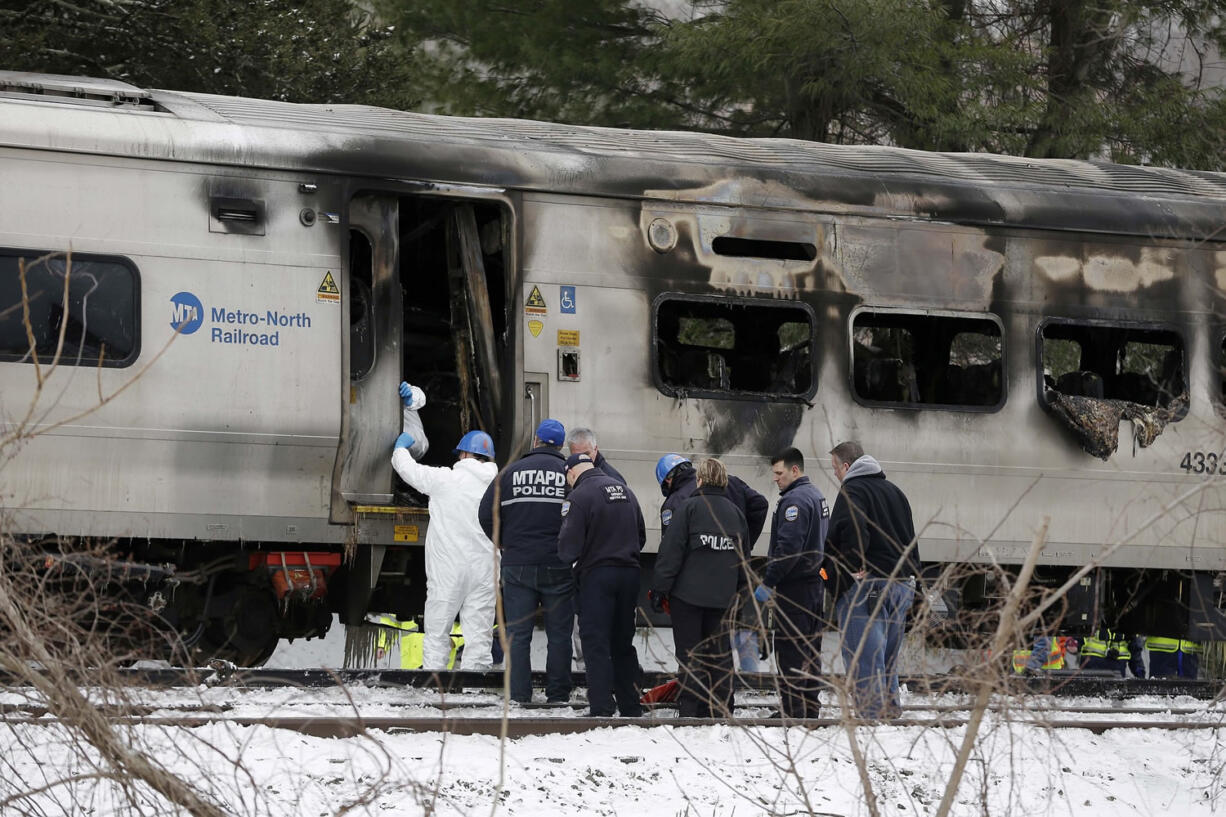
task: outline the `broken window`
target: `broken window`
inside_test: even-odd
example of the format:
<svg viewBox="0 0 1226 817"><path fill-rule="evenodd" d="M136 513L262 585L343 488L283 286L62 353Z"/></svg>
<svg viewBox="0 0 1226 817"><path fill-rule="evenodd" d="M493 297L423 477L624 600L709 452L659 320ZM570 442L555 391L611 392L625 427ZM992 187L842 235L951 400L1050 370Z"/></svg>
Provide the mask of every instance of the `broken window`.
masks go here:
<svg viewBox="0 0 1226 817"><path fill-rule="evenodd" d="M982 409L1000 407L1004 398L1002 326L997 318L938 313L916 313L865 310L857 312L852 319L852 363L854 392L859 399L866 402L918 408L927 407Z"/></svg>
<svg viewBox="0 0 1226 817"><path fill-rule="evenodd" d="M1041 324L1039 338L1041 355L1042 399L1046 408L1076 435L1085 451L1106 461L1118 448L1118 426L1122 419L1131 420L1135 445L1149 447L1168 423L1182 418L1188 404L1183 341L1176 332L1160 328L1051 320Z"/></svg>
<svg viewBox="0 0 1226 817"><path fill-rule="evenodd" d="M812 342L815 332L815 315L807 304L711 296L664 295L655 303L655 368L658 386L664 393L675 396L709 396L723 398L757 396L764 398L806 400L815 392L816 376Z"/></svg>
<svg viewBox="0 0 1226 817"><path fill-rule="evenodd" d="M78 365L120 367L130 365L137 357L139 344L138 331L139 302L137 272L126 259L74 254L0 250L0 360ZM201 308L190 293L180 293L185 297L173 302L176 315L182 313L183 324L199 323ZM25 292L23 297L21 269L24 265Z"/></svg>
<svg viewBox="0 0 1226 817"><path fill-rule="evenodd" d="M1226 404L1226 337L1224 337L1221 344L1219 362L1219 374L1221 381L1221 391L1222 401Z"/></svg>
<svg viewBox="0 0 1226 817"><path fill-rule="evenodd" d="M1163 329L1055 321L1047 321L1041 330L1044 393L1055 392L1063 395L1125 401L1145 406L1167 407L1186 394L1183 342L1177 333Z"/></svg>

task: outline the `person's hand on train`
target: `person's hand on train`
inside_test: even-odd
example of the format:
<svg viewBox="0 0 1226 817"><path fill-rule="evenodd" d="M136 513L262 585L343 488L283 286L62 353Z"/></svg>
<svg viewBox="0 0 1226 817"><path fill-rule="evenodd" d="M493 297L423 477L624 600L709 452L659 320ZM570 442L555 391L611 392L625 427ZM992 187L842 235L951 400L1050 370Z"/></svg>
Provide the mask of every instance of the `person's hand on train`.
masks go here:
<svg viewBox="0 0 1226 817"><path fill-rule="evenodd" d="M397 437L394 448L403 448L408 449L412 447L415 442L415 440L413 436L406 432L401 434Z"/></svg>
<svg viewBox="0 0 1226 817"><path fill-rule="evenodd" d="M399 394L402 399L402 403L407 406L412 402L413 396L412 386L403 380L399 386Z"/></svg>

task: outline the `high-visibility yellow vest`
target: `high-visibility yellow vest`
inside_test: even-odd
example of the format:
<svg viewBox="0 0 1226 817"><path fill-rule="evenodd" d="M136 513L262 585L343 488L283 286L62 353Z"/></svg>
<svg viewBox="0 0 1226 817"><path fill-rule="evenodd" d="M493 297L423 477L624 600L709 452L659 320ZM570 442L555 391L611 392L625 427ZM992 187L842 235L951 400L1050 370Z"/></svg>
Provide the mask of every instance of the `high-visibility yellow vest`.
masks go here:
<svg viewBox="0 0 1226 817"><path fill-rule="evenodd" d="M1129 660L1132 656L1127 640L1119 637L1113 632L1107 629L1106 633L1107 639L1103 640L1093 636L1085 638L1081 641L1080 655L1085 658L1101 658L1106 659L1110 650L1116 650L1115 660Z"/></svg>
<svg viewBox="0 0 1226 817"><path fill-rule="evenodd" d="M381 616L379 620L380 628L376 644L380 650L389 651L398 645L400 650L400 669L421 669L423 664L424 635L414 620L403 622L391 616ZM452 629L452 646L446 669L453 669L459 649L463 646L464 642L459 623L455 622Z"/></svg>
<svg viewBox="0 0 1226 817"><path fill-rule="evenodd" d="M1188 654L1200 653L1202 649L1200 642L1172 638L1148 636L1145 640L1145 645L1151 652L1166 653L1173 653L1178 651Z"/></svg>

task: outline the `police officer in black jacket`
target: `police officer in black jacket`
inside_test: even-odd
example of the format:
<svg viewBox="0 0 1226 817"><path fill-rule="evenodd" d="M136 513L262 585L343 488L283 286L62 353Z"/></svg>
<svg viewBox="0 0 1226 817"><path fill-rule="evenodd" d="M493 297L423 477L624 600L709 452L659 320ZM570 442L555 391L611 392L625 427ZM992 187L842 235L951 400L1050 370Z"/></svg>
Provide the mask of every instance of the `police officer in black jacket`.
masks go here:
<svg viewBox="0 0 1226 817"><path fill-rule="evenodd" d="M676 453L664 454L658 461L655 474L665 500L661 508L661 530L666 531L675 512L696 490L696 474L691 461ZM748 527L748 536L744 553L749 553L764 527L769 508L768 500L738 477L729 474L725 493L726 497L738 507L745 516Z"/></svg>
<svg viewBox="0 0 1226 817"><path fill-rule="evenodd" d="M625 478L613 467L599 450L595 433L592 429L584 427L575 427L567 435L567 443L570 454L586 453L591 457L595 466L609 476L622 483L627 484Z"/></svg>
<svg viewBox="0 0 1226 817"><path fill-rule="evenodd" d="M637 500L628 487L596 468L589 454L573 454L566 460L566 477L572 489L562 508L563 520L556 544L560 560L573 566L577 582L577 603L581 640L586 664L590 715L609 716L616 710L623 716L639 716L643 712L634 683L638 671L637 656L634 646L635 614L639 582L639 554L646 541L645 523Z"/></svg>
<svg viewBox="0 0 1226 817"><path fill-rule="evenodd" d="M820 574L830 514L825 498L804 473L803 455L796 448L789 448L772 459L772 473L781 493L773 518L768 560L761 583L753 593L759 604L774 599L777 660L780 672L782 714L787 717L814 718L819 716L819 684L812 680L821 670L820 616L823 597L823 582Z"/></svg>
<svg viewBox="0 0 1226 817"><path fill-rule="evenodd" d="M696 472L696 491L677 509L663 535L652 583L652 607L663 611L665 598L670 609L676 655L681 676L679 708L682 717L729 716L732 699L732 669L728 613L736 596L748 527L744 514L725 494L729 478L724 464L712 457L702 462Z"/></svg>
<svg viewBox="0 0 1226 817"><path fill-rule="evenodd" d="M535 432L534 449L506 468L486 491L479 506L479 521L487 536L494 540L494 508L497 503L499 519L499 536L495 543L501 547L501 586L510 647L510 699L520 702L531 701L531 643L537 608L543 608L547 642L546 695L549 702L566 702L571 692L572 631L574 616L574 580L570 565L558 559L557 536L561 526L561 510L566 487L565 461L560 449L565 436L562 424L555 419L544 419Z"/></svg>
<svg viewBox="0 0 1226 817"><path fill-rule="evenodd" d="M757 634L762 625L760 610L749 597L751 588L746 578L752 550L765 524L769 509L769 501L737 476L729 475L725 496L742 511L747 521L748 535L744 545L744 560L738 581L739 600L738 627L748 630L752 652L761 654ZM691 461L676 453L667 453L658 460L655 473L665 500L660 511L661 531L666 532L675 512L694 492L696 487L695 472Z"/></svg>

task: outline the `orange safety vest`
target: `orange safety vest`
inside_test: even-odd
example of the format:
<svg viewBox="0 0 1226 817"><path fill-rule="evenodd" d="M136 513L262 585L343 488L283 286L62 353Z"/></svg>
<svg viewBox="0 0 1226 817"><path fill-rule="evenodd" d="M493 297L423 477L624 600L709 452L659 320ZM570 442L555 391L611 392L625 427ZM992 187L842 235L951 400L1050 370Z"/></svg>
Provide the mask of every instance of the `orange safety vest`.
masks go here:
<svg viewBox="0 0 1226 817"><path fill-rule="evenodd" d="M1041 666L1041 670L1057 670L1065 667L1067 653L1069 649L1070 637L1056 637L1051 640L1049 654L1045 663ZM1013 668L1015 673L1023 673L1027 662L1032 654L1032 650L1014 650L1013 655Z"/></svg>

